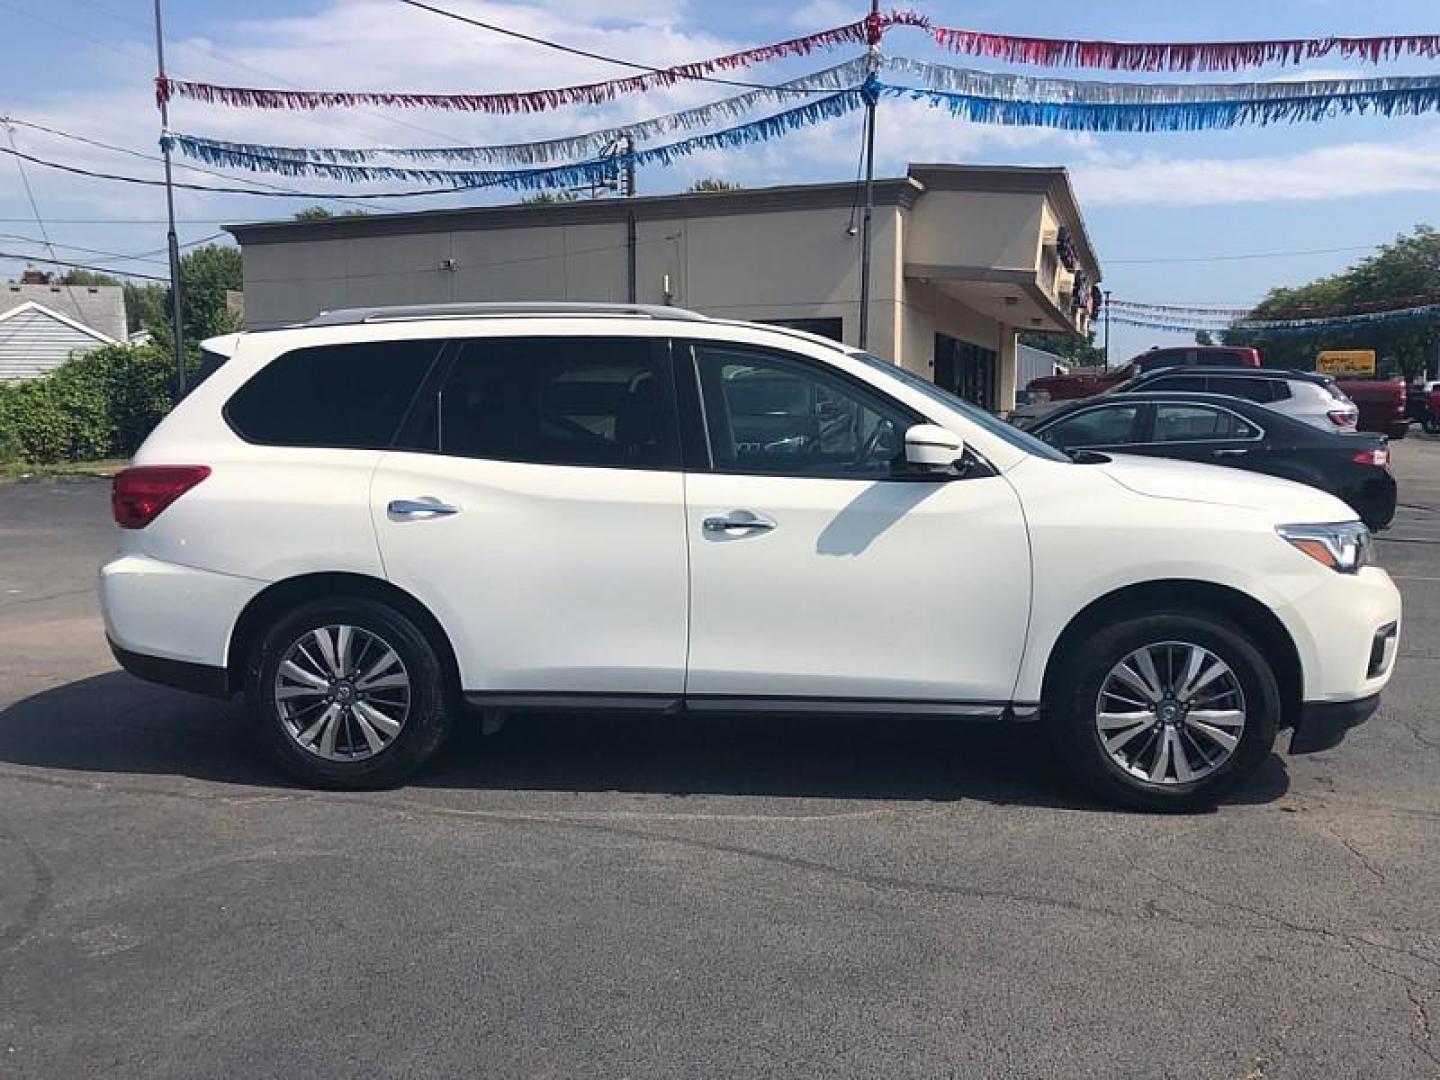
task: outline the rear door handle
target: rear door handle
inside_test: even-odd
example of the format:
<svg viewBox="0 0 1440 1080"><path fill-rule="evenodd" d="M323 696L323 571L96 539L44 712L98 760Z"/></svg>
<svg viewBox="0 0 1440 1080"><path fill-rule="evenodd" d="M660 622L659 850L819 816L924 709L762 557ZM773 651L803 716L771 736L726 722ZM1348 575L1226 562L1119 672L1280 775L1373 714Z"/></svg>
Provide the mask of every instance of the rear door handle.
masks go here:
<svg viewBox="0 0 1440 1080"><path fill-rule="evenodd" d="M1225 456L1239 456L1247 454L1248 450L1243 448L1217 449L1212 451L1212 456L1220 457Z"/></svg>
<svg viewBox="0 0 1440 1080"><path fill-rule="evenodd" d="M459 513L461 508L455 505L443 502L432 497L422 497L417 499L397 499L388 503L387 509L389 516L403 518L425 516L447 516Z"/></svg>
<svg viewBox="0 0 1440 1080"><path fill-rule="evenodd" d="M776 529L776 522L772 519L746 511L735 511L727 515L708 517L703 520L702 526L705 533L718 534L727 534L744 531L761 532Z"/></svg>

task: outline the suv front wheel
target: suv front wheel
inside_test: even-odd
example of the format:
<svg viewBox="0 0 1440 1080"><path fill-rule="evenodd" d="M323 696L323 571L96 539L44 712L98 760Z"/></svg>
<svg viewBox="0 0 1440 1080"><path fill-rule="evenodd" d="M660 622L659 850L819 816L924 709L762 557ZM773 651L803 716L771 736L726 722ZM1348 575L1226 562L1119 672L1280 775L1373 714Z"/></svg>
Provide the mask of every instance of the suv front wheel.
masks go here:
<svg viewBox="0 0 1440 1080"><path fill-rule="evenodd" d="M434 753L450 728L456 707L441 661L426 636L409 618L387 605L368 598L343 598L310 602L278 619L265 633L247 671L246 691L249 713L282 766L303 782L331 788L362 789L392 786L407 778Z"/></svg>
<svg viewBox="0 0 1440 1080"><path fill-rule="evenodd" d="M1266 659L1246 636L1225 621L1202 615L1158 614L1131 618L1088 636L1065 658L1047 705L1048 724L1062 761L1080 782L1107 801L1145 810L1188 811L1208 808L1254 773L1268 757L1275 739L1281 701L1276 680Z"/></svg>

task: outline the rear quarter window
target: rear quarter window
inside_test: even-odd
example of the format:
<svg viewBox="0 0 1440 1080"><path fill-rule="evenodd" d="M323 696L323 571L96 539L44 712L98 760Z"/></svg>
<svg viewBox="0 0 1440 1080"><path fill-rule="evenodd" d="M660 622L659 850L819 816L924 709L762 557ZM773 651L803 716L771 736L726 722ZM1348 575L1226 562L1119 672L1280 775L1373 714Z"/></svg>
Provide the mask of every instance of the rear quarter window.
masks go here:
<svg viewBox="0 0 1440 1080"><path fill-rule="evenodd" d="M442 340L352 343L299 349L280 355L243 385L228 401L224 414L232 429L246 441L266 445L371 449L388 449L413 398L442 348Z"/></svg>

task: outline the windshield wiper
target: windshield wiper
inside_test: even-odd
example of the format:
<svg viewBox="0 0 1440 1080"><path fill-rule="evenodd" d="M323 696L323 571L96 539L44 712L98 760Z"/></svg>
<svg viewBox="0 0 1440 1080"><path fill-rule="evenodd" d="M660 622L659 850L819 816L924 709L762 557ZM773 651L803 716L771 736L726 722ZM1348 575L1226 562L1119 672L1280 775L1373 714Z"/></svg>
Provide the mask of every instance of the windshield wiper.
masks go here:
<svg viewBox="0 0 1440 1080"><path fill-rule="evenodd" d="M1073 451L1064 451L1075 464L1103 464L1111 462L1111 457L1098 451L1086 449L1080 449Z"/></svg>

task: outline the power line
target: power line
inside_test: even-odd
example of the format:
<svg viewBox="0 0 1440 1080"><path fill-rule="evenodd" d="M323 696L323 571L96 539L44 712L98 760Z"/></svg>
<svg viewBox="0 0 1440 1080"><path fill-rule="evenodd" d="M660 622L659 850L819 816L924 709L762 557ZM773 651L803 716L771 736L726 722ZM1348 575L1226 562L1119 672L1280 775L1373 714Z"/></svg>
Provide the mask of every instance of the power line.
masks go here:
<svg viewBox="0 0 1440 1080"><path fill-rule="evenodd" d="M271 197L342 200L363 200L373 198L375 193L352 194L346 193L319 193L296 191L281 191L199 185L176 181L172 184L174 188L219 194L230 194ZM21 152L16 149L0 146L0 152L39 165L77 175L144 186L165 186L165 180L144 178L92 170L49 160ZM473 187L453 187L383 193L388 198L406 198L463 193Z"/></svg>
<svg viewBox="0 0 1440 1080"><path fill-rule="evenodd" d="M663 74L694 81L700 81L738 87L804 94L823 93L828 91L789 87L779 87L768 84L726 79L720 77L686 73L682 64L667 69L590 51L476 19L418 0L397 0L402 4L423 10L485 30L565 53L652 74Z"/></svg>
<svg viewBox="0 0 1440 1080"><path fill-rule="evenodd" d="M34 219L43 239L43 243L53 260L56 256L55 249L51 241L28 178L28 174L21 159L16 157L15 162L21 178L23 188L32 211ZM14 128L8 123L3 123L11 149L16 149ZM76 312L79 313L82 309L70 285L66 283L67 293Z"/></svg>
<svg viewBox="0 0 1440 1080"><path fill-rule="evenodd" d="M116 145L44 125L18 119L12 116L0 117L0 122L41 132L86 145L152 162L164 162L160 156ZM292 188L256 179L234 177L222 172L201 166L178 162L175 167L233 182L245 183L293 195L301 195ZM394 210L381 203L360 203L381 210Z"/></svg>
<svg viewBox="0 0 1440 1080"><path fill-rule="evenodd" d="M1177 263L1196 263L1245 260L1284 257L1342 253L1375 250L1379 245L1372 244L1361 246L1324 249L1317 249L1188 257L1143 259L1105 259L1106 265L1131 265Z"/></svg>
<svg viewBox="0 0 1440 1080"><path fill-rule="evenodd" d="M168 284L169 278L139 272L113 269L52 258L48 259L0 251L0 259L12 259L20 261L41 263L91 271L99 273L114 274Z"/></svg>
<svg viewBox="0 0 1440 1080"><path fill-rule="evenodd" d="M151 258L149 252L137 255L124 255L119 253L76 245L57 243L50 246L91 255L97 255L105 257L112 261L120 260L127 261L143 261L160 263L164 260ZM0 232L0 238L44 245L46 241L27 236Z"/></svg>
<svg viewBox="0 0 1440 1080"><path fill-rule="evenodd" d="M257 74L294 89L295 84L273 73L227 55L200 39L188 39L185 43L187 47L196 48L225 64ZM105 41L93 35L27 10L4 0L0 0L0 5L69 33L76 34L115 52L114 43ZM356 112L372 116L383 121L449 140L448 134L402 119L372 110L356 108ZM142 30L148 37L152 29L147 23L116 11L93 0L80 0L89 7L119 22L128 24ZM326 120L326 126L345 127L357 131L362 130L338 120Z"/></svg>

